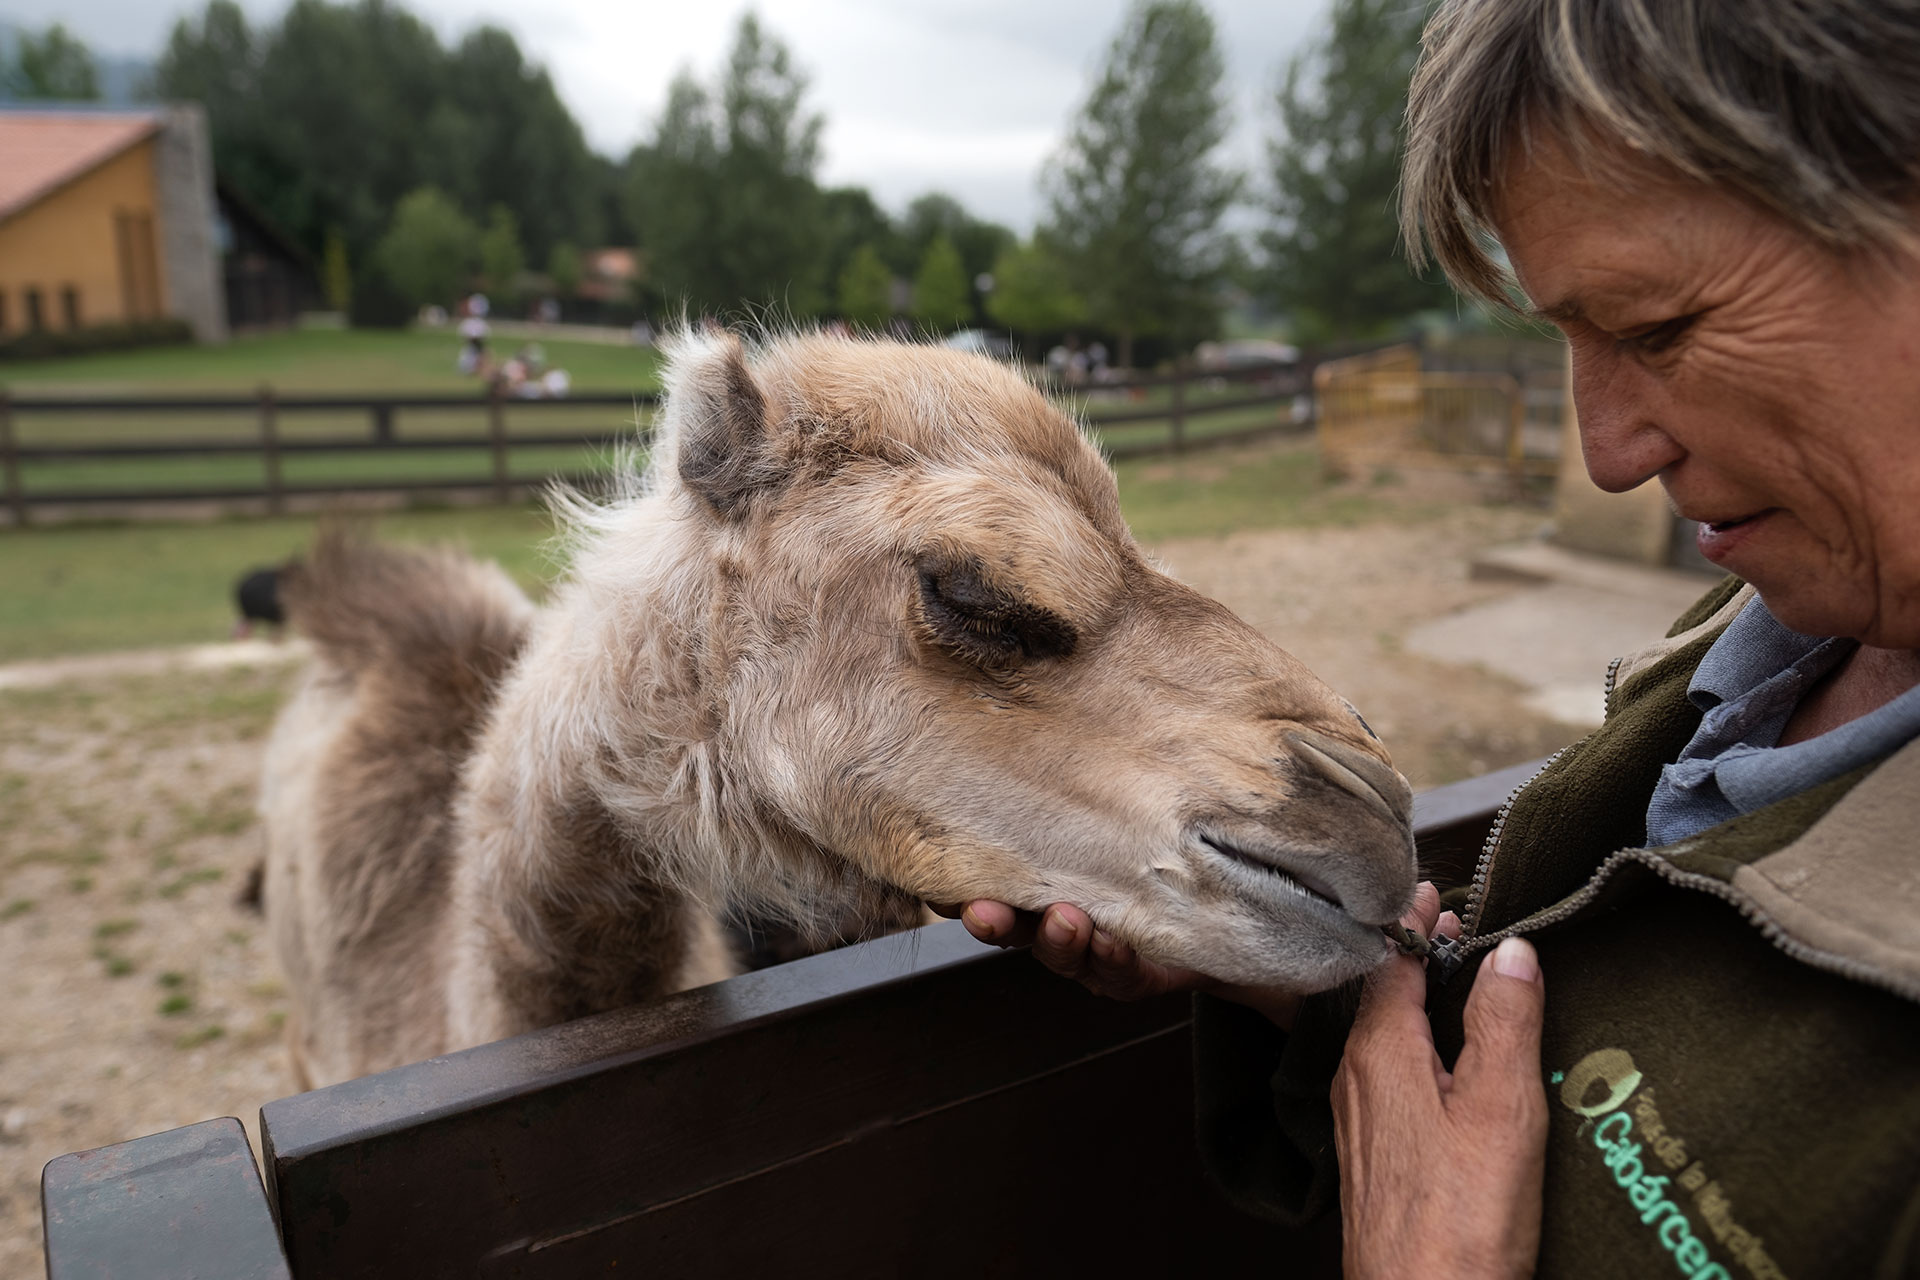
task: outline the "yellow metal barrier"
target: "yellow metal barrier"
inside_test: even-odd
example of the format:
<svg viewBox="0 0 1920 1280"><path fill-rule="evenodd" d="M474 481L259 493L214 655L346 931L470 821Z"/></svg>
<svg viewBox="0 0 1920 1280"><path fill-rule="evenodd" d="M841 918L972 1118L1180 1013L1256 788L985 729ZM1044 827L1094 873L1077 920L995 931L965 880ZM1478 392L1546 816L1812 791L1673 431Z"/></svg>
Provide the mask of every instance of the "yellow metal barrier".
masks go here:
<svg viewBox="0 0 1920 1280"><path fill-rule="evenodd" d="M1399 346L1321 365L1314 374L1322 464L1332 471L1353 474L1374 467L1437 467L1504 472L1516 482L1529 475L1553 475L1558 470L1555 459L1528 457L1525 450L1526 400L1518 381L1506 374L1423 372L1416 348Z"/></svg>

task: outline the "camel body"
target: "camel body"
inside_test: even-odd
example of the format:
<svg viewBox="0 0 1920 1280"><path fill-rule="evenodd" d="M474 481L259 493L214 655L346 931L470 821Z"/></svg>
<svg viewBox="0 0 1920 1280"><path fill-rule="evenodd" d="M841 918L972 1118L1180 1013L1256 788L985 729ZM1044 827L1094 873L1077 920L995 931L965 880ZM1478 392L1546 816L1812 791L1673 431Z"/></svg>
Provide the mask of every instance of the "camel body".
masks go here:
<svg viewBox="0 0 1920 1280"><path fill-rule="evenodd" d="M282 582L289 617L317 652L268 744L262 800L269 841L264 905L294 1001L290 1038L302 1083L325 1084L718 979L736 970L716 923L729 904L746 903L819 933L845 918L898 918L904 903L998 898L1031 909L1070 900L1147 955L1226 978L1322 989L1363 971L1387 954L1380 930L1411 901L1410 792L1354 710L1269 640L1151 566L1124 528L1110 472L1077 428L1005 367L938 349L817 337L781 338L748 355L729 335L680 338L646 479L606 504L570 503L571 572L539 609L498 568L456 555L326 537Z"/></svg>

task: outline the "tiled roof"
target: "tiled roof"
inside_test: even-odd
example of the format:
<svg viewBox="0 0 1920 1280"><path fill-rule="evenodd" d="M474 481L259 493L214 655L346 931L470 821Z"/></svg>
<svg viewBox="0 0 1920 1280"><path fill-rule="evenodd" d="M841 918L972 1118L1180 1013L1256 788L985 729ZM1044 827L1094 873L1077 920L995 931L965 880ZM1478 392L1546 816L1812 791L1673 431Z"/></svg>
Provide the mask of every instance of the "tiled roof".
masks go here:
<svg viewBox="0 0 1920 1280"><path fill-rule="evenodd" d="M153 114L42 110L0 111L0 220L11 216L60 187L94 169L160 129L160 122Z"/></svg>

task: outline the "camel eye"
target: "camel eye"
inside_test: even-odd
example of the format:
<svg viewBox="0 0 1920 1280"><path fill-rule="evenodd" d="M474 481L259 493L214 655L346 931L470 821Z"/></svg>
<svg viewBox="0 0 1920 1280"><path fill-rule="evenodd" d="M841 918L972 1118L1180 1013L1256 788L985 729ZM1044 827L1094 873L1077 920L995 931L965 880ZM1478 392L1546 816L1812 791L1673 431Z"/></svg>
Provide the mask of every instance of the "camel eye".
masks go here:
<svg viewBox="0 0 1920 1280"><path fill-rule="evenodd" d="M917 571L922 614L937 638L964 659L983 665L1003 665L1009 662L1067 656L1073 652L1079 637L1071 625L1051 611L1034 605L987 583L975 564L948 567L924 565Z"/></svg>

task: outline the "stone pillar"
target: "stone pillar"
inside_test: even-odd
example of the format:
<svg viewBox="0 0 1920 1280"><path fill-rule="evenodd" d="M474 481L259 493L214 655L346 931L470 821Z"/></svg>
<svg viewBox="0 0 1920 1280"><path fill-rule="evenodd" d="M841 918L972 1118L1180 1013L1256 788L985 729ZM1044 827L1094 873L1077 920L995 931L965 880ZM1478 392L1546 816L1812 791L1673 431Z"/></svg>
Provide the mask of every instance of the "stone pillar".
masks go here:
<svg viewBox="0 0 1920 1280"><path fill-rule="evenodd" d="M1594 484L1587 474L1581 449L1569 367L1561 454L1556 491L1554 544L1569 548L1662 567L1671 563L1674 518L1661 484L1652 480L1624 494L1607 493Z"/></svg>
<svg viewBox="0 0 1920 1280"><path fill-rule="evenodd" d="M155 180L160 243L159 248L167 314L186 320L200 343L223 343L229 336L219 246L216 234L215 179L204 113L198 105L180 104L160 109L162 128L155 140Z"/></svg>

